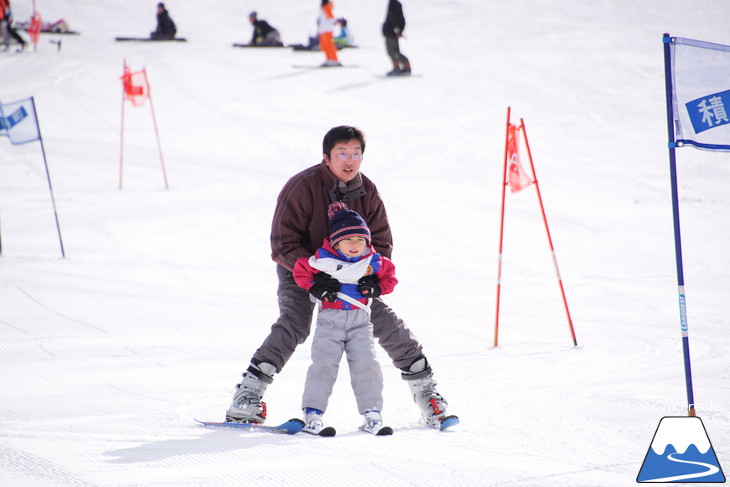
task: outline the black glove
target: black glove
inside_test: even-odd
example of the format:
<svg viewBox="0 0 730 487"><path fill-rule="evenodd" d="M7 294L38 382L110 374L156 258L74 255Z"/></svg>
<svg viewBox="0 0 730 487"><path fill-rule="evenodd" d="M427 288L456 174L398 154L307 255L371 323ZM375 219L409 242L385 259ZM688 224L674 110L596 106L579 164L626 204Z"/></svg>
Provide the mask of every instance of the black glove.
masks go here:
<svg viewBox="0 0 730 487"><path fill-rule="evenodd" d="M378 283L378 277L372 274L363 277L358 280L358 289L363 296L369 298L374 298L379 296L382 294L382 290Z"/></svg>
<svg viewBox="0 0 730 487"><path fill-rule="evenodd" d="M323 272L319 272L312 277L315 283L309 290L309 293L320 300L332 303L338 299L337 294L340 290L341 285L339 281L328 274Z"/></svg>

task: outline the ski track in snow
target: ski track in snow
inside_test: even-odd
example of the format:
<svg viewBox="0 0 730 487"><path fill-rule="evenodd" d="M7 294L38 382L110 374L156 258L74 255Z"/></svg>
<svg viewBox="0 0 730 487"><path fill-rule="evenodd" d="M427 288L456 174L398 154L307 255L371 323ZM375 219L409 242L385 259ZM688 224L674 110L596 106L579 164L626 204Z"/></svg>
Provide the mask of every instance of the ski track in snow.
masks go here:
<svg viewBox="0 0 730 487"><path fill-rule="evenodd" d="M21 287L17 286L19 291L26 296L32 301L42 308L61 317L82 325L92 328L97 331L104 333L106 332L104 330L94 325L64 314L53 309L48 306L32 295L27 291Z"/></svg>
<svg viewBox="0 0 730 487"><path fill-rule="evenodd" d="M59 465L51 462L44 458L33 455L24 451L5 447L0 444L0 465L4 473L3 476L9 485L17 486L22 485L51 485L77 487L91 487L96 484L88 482Z"/></svg>

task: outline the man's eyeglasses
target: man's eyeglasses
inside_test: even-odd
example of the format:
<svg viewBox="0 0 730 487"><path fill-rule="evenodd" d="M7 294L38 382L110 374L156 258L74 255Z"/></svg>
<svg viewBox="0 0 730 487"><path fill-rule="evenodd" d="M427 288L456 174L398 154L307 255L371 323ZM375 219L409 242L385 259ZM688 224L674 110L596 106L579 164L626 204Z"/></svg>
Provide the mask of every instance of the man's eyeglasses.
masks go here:
<svg viewBox="0 0 730 487"><path fill-rule="evenodd" d="M363 156L363 154L359 152L357 152L350 154L343 152L339 152L339 153L332 154L339 159L339 160L344 162L350 158L352 158L352 160L357 161L361 160Z"/></svg>

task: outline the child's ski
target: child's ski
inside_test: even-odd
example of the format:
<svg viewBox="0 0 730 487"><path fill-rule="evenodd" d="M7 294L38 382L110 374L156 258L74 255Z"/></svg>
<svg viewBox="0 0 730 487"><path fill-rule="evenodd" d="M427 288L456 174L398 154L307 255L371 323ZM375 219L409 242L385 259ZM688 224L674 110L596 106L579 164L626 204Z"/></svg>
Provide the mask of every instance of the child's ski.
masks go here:
<svg viewBox="0 0 730 487"><path fill-rule="evenodd" d="M324 437L333 437L337 434L335 428L329 426L325 427L318 431L308 430L310 429L304 428L302 431L309 434Z"/></svg>
<svg viewBox="0 0 730 487"><path fill-rule="evenodd" d="M293 65L292 68L303 69L327 69L348 68L359 68L359 65L351 65L346 65Z"/></svg>
<svg viewBox="0 0 730 487"><path fill-rule="evenodd" d="M365 428L361 427L360 430L372 434L376 436L388 436L392 435L394 431L391 427L387 426L383 426L376 430L367 428Z"/></svg>

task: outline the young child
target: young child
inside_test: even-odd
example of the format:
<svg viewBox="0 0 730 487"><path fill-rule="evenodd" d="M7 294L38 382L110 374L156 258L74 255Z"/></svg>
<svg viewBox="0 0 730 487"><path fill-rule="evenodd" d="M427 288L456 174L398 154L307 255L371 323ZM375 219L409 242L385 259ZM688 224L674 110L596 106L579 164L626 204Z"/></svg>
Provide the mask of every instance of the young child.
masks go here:
<svg viewBox="0 0 730 487"><path fill-rule="evenodd" d="M368 299L392 292L397 283L394 266L390 260L376 253L370 242L371 236L366 223L358 213L348 209L344 203L337 202L329 206L330 236L311 258L300 258L294 266L293 275L297 283L321 302L312 347L312 364L308 370L302 402L306 432L319 435L324 428L322 417L336 380L343 350L347 356L352 384L359 411L364 417L364 423L359 429L374 434L392 434L392 429L383 426L381 414L383 379L381 369L376 359ZM328 428L330 435L334 434L333 428Z"/></svg>

